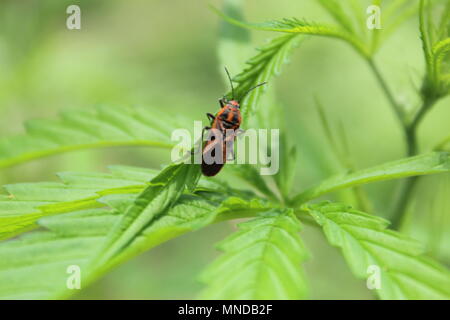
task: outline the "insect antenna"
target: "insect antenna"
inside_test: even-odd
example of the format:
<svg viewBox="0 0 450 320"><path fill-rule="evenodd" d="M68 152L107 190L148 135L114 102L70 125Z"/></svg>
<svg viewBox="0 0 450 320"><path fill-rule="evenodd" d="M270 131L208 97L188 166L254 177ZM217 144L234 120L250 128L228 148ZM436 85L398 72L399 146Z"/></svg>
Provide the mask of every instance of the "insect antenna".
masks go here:
<svg viewBox="0 0 450 320"><path fill-rule="evenodd" d="M263 85L267 84L267 82L262 82L264 83L261 83L251 88L241 97L240 101L241 101L253 90Z"/></svg>
<svg viewBox="0 0 450 320"><path fill-rule="evenodd" d="M235 94L233 85L232 80L229 73L228 69L225 66L225 70L227 74L230 84L232 91L232 100L234 100Z"/></svg>

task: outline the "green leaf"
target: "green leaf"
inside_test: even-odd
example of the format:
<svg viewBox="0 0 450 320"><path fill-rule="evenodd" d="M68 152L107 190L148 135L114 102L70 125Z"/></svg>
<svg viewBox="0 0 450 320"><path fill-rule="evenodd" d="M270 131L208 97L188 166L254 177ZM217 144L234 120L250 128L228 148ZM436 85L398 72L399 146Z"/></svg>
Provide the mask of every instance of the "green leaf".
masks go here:
<svg viewBox="0 0 450 320"><path fill-rule="evenodd" d="M219 249L226 252L205 270L201 279L209 284L201 296L207 299L300 299L305 297L306 293L305 279L300 264L306 259L306 251L301 240L298 235L300 224L290 210L284 211L275 210L264 213L252 220L239 224L240 230L219 244Z"/></svg>
<svg viewBox="0 0 450 320"><path fill-rule="evenodd" d="M405 4L405 0L391 0L388 6L383 11L382 29L367 30L366 22L365 7L361 5L360 0L339 1L335 0L318 0L319 4L332 16L339 26L331 26L321 23L314 23L294 18L260 23L247 23L237 18L221 12L214 8L212 9L227 21L240 27L267 31L271 31L331 37L343 40L350 44L358 52L365 58L370 58L379 48L381 43L391 35L395 29L410 17L417 12L417 1L412 0ZM381 6L381 1L373 1L372 4Z"/></svg>
<svg viewBox="0 0 450 320"><path fill-rule="evenodd" d="M297 35L288 35L272 39L267 45L258 49L259 53L246 62L247 67L232 80L238 84L235 89L237 97L241 97L245 94L253 87L263 82L267 82L274 76L280 74L282 65L288 62L293 49L304 39ZM262 86L251 91L241 103L241 107L243 111L243 118L248 120L249 116L255 112L259 103L266 86Z"/></svg>
<svg viewBox="0 0 450 320"><path fill-rule="evenodd" d="M105 273L109 268L100 270L91 268L91 262L106 239L109 232L116 223L121 220L123 209L134 201L135 195L112 195L104 198L104 202L115 209L92 209L73 212L44 218L39 220L39 225L46 229L26 234L15 240L0 243L0 299L50 299L67 297L78 292L67 288L66 283L69 276L66 269L73 264L81 268L81 289ZM114 264L121 263L142 251L155 246L174 237L213 222L217 214L215 204L201 198L193 196L183 195L166 213L160 217L149 227L143 230L138 238L130 244L119 260L113 260Z"/></svg>
<svg viewBox="0 0 450 320"><path fill-rule="evenodd" d="M355 27L350 15L345 9L342 5L342 1L332 0L318 0L318 2L334 19L337 22L348 32L355 35Z"/></svg>
<svg viewBox="0 0 450 320"><path fill-rule="evenodd" d="M386 14L384 16L384 22L387 23L386 30L386 35L392 34L394 30L398 28L401 24L411 17L417 15L419 8L419 1L415 0L411 1L403 0L394 0L386 10Z"/></svg>
<svg viewBox="0 0 450 320"><path fill-rule="evenodd" d="M289 35L273 39L270 43L259 49L259 53L247 62L247 67L232 80L238 84L235 90L238 96L245 94L251 88L260 83L269 81L274 75L278 75L281 71L281 66L289 61L289 58L294 48L299 44L302 39L297 36L293 36ZM244 117L248 126L253 126L263 128L280 128L281 118L281 111L272 94L263 103L260 93L265 89L261 87L249 93L248 97L242 102L242 108L245 113ZM271 199L276 201L277 197L268 186L265 180L261 178L257 168L250 165L232 166L232 171ZM240 45L239 39L244 38L241 34L238 38L239 30L243 31L244 29L238 28L231 24L227 24L228 28L232 28L235 40L233 44ZM233 4L232 14L236 16L242 15L236 11L238 7L234 1L229 1L228 5ZM222 57L221 61L228 61L230 55L236 55L234 52ZM257 107L259 109L253 118L247 114L255 112Z"/></svg>
<svg viewBox="0 0 450 320"><path fill-rule="evenodd" d="M135 199L134 203L127 208L125 213L122 218L114 227L111 231L105 243L100 250L98 259L94 262L102 264L109 260L136 238L144 228L154 222L157 217L165 212L171 205L177 201L186 188L190 191L193 191L201 175L199 165L191 165L182 163L178 164L170 165L150 181L149 186Z"/></svg>
<svg viewBox="0 0 450 320"><path fill-rule="evenodd" d="M171 129L180 127L179 122L169 118L153 109L143 108L135 108L131 109L123 108L99 107L93 110L79 110L63 113L60 120L35 120L25 123L26 135L0 139L0 169L35 159L60 153L82 149L118 146L147 146L167 148L171 148L175 145L171 139Z"/></svg>
<svg viewBox="0 0 450 320"><path fill-rule="evenodd" d="M415 241L396 232L385 229L389 222L381 218L357 211L346 205L337 203L322 203L320 204L303 206L304 210L308 211L318 224L322 226L325 234L330 244L340 248L345 259L356 277L363 279L376 275L370 273L370 266L377 266L380 271L380 289L373 289L381 299L450 299L450 272L430 259L422 255L423 247Z"/></svg>
<svg viewBox="0 0 450 320"><path fill-rule="evenodd" d="M433 11L435 3L428 3L430 1L420 0L420 30L422 43L426 65L426 73L422 85L421 92L423 97L428 101L435 101L449 94L450 94L450 84L448 80L450 76L449 64L447 59L450 49L450 15L448 11L450 7L450 0L442 1L441 6L435 6L443 11L439 20L436 16Z"/></svg>
<svg viewBox="0 0 450 320"><path fill-rule="evenodd" d="M446 152L433 152L413 157L406 158L348 174L341 174L325 180L316 186L306 190L293 198L291 202L293 206L297 206L307 201L321 196L328 193L345 188L361 185L373 182L403 178L413 176L425 175L446 172L450 172L450 153Z"/></svg>
<svg viewBox="0 0 450 320"><path fill-rule="evenodd" d="M441 68L444 59L449 52L450 50L450 38L446 38L446 39L440 41L435 44L434 43L433 49L432 49L436 65L437 68Z"/></svg>
<svg viewBox="0 0 450 320"><path fill-rule="evenodd" d="M237 97L244 95L247 91L258 84L269 81L274 75L278 75L281 71L282 65L288 62L293 50L300 42L302 38L296 35L289 35L274 39L268 44L259 49L259 53L248 61L245 69L232 80L237 84L235 91ZM258 128L279 128L283 122L281 109L273 94L273 86L270 86L270 90L263 101L262 94L264 87L260 87L249 93L247 97L241 104L245 121L245 126ZM231 62L235 62L238 57L242 56L242 47L248 47L249 37L249 33L245 29L237 27L235 25L227 23L221 26L221 37L220 44L225 43L228 49L224 55L222 45L219 46L219 55L221 62L227 65ZM258 168L250 165L231 166L232 171L268 197L272 200L277 201L277 197L268 186L266 181L262 179L258 171ZM241 1L229 0L225 2L225 7L224 11L229 15L236 19L242 20L241 5ZM232 91L227 94L232 96ZM258 113L255 112L258 107Z"/></svg>
<svg viewBox="0 0 450 320"><path fill-rule="evenodd" d="M227 67L231 74L236 70L244 69L245 65L244 63L250 55L253 49L250 44L250 32L247 30L228 23L224 21L220 21L220 39L218 47L218 55L220 64ZM243 164L236 166L227 166L225 170L230 171L235 175L243 179L253 187L274 201L276 197L272 192L260 175L257 167L247 164ZM236 19L243 20L242 0L225 0L223 9L226 14ZM255 123L252 119L245 118L246 127L252 127ZM226 74L221 69L220 71L227 86L229 80ZM253 78L251 83L246 85L250 88L259 79ZM260 106L258 113L254 116L258 118L262 111ZM242 84L238 84L236 91L238 93L243 90L238 87ZM245 109L245 103L241 103L242 109ZM232 96L232 91L227 94ZM259 99L258 104L263 100ZM278 54L274 51L274 55ZM257 73L254 77L258 77ZM258 124L256 120L256 128Z"/></svg>
<svg viewBox="0 0 450 320"><path fill-rule="evenodd" d="M228 22L244 28L254 29L259 30L308 35L313 35L330 37L340 39L345 41L352 45L355 49L365 57L369 55L368 51L363 43L357 37L343 29L334 26L330 26L320 23L313 23L294 18L290 19L283 19L279 21L271 21L260 23L249 23L237 20L231 17L226 15L214 8L213 9L215 12Z"/></svg>
<svg viewBox="0 0 450 320"><path fill-rule="evenodd" d="M23 235L17 239L0 243L0 299L45 299L66 298L78 292L67 288L66 284L70 275L67 271L68 267L74 265L79 266L81 270L81 289L85 288L115 266L128 260L140 253L187 232L195 230L217 221L253 216L262 211L267 211L267 206L257 200L247 201L233 197L219 202L193 195L184 195L163 214L156 218L152 224L144 228L123 251L113 259L93 268L92 261L97 258L98 252L108 238L108 234L114 226L122 220L125 209L134 203L136 195L109 195L100 200L109 208L88 209L40 219L38 223L44 229Z"/></svg>
<svg viewBox="0 0 450 320"><path fill-rule="evenodd" d="M249 164L240 164L231 166L226 169L236 176L244 180L245 181L256 190L257 190L262 194L268 197L270 200L277 201L277 197L269 187L266 181L260 173L257 167Z"/></svg>
<svg viewBox="0 0 450 320"><path fill-rule="evenodd" d="M252 217L271 208L270 204L255 198L248 200L233 196L229 197L209 192L203 195L191 198L197 201L190 204L197 206L199 209L206 208L210 211L199 219L194 208L179 206L177 211L168 210L168 218L166 214L162 215L153 223L146 227L141 236L135 238L133 242L123 251L118 254L113 260L107 263L106 267L109 268L142 252L151 248L160 243L161 238L165 241L189 231L195 230L216 222L249 217ZM176 216L182 223L187 223L188 228L184 225L179 226L172 228L173 216ZM112 202L107 201L112 206L117 207L113 195ZM168 225L169 229L161 229L161 225L165 227ZM133 203L129 201L128 207ZM181 195L182 199L187 196ZM123 210L123 203L121 203L122 208ZM119 202L123 199L119 198Z"/></svg>
<svg viewBox="0 0 450 320"><path fill-rule="evenodd" d="M380 0L369 1L366 5L359 0L340 1L338 0L317 0L321 5L341 26L345 30L356 38L360 39L360 42L365 44L366 47L370 47L370 55L373 55L379 48L381 43L387 39L399 26L418 11L418 2L415 0L390 0L388 4ZM368 16L366 10L369 4L379 6L381 10L381 29L368 30L367 26L367 20Z"/></svg>
<svg viewBox="0 0 450 320"><path fill-rule="evenodd" d="M150 169L124 166L110 166L111 174L97 173L81 173L69 172L59 173L58 176L63 183L23 183L4 186L9 195L0 198L0 240L12 237L36 227L35 221L44 216L70 212L83 209L96 208L104 205L97 200L106 195L115 194L136 194L141 192L152 178L157 175L158 171ZM217 179L201 179L196 190L224 192L227 196L234 193L224 182Z"/></svg>

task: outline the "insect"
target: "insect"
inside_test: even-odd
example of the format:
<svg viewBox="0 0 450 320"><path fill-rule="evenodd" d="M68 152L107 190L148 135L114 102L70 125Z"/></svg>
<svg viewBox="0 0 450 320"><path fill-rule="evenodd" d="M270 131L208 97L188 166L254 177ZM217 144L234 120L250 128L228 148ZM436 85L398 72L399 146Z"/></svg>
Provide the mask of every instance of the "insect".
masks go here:
<svg viewBox="0 0 450 320"><path fill-rule="evenodd" d="M232 153L234 157L234 149L233 144L236 136L241 132L244 132L240 128L242 120L240 109L240 101L242 101L249 92L262 85L266 84L266 82L261 83L251 88L239 99L235 99L235 92L231 78L227 68L225 68L230 84L232 92L232 99L228 100L225 96L219 100L220 108L216 115L209 113L206 114L210 122L210 126L206 126L203 130L208 130L209 132L208 139L202 151L202 160L201 169L204 176L215 176L222 168L226 161L228 153Z"/></svg>

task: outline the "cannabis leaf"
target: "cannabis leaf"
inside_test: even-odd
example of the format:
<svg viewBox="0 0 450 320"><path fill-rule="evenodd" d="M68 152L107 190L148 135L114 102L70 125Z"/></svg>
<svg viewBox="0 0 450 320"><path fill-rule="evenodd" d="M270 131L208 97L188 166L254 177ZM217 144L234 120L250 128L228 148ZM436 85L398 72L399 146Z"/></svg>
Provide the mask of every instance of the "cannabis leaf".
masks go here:
<svg viewBox="0 0 450 320"><path fill-rule="evenodd" d="M26 299L53 298L71 294L66 285L67 275L66 271L69 265L76 265L81 268L82 276L82 288L87 284L87 277L91 270L88 269L88 263L94 256L111 228L120 218L120 212L104 209L90 209L43 219L39 221L40 225L49 230L24 235L20 239L0 244L0 254L2 258L0 264L0 297L5 298ZM189 197L180 203L185 211L189 206L190 215L195 217L197 213L201 216L213 209L202 210L197 201L191 203ZM168 223L166 232L177 225ZM124 203L124 198L120 201L115 201L116 207ZM174 205L173 212L180 212L178 207ZM169 213L165 219L176 218ZM162 238L153 238L157 241ZM182 220L177 219L179 224Z"/></svg>
<svg viewBox="0 0 450 320"><path fill-rule="evenodd" d="M433 102L450 93L450 66L448 57L450 50L450 1L448 0L442 2L443 9L440 18L436 18L432 11L433 7L428 1L420 0L420 31L426 63L426 72L421 91L424 99L430 104L418 112L426 112L431 106ZM435 23L432 21L438 21Z"/></svg>
<svg viewBox="0 0 450 320"><path fill-rule="evenodd" d="M36 227L35 221L44 216L53 215L85 209L101 207L105 205L99 202L100 198L112 194L137 194L144 190L150 180L157 176L158 170L125 166L110 166L110 174L100 173L85 173L67 172L59 173L58 177L62 180L62 183L50 182L13 184L4 186L9 195L0 197L0 239L6 239ZM202 179L197 186L197 190L208 191L217 191L229 195L233 194L225 182L216 179Z"/></svg>
<svg viewBox="0 0 450 320"><path fill-rule="evenodd" d="M330 244L340 248L352 271L359 278L367 278L370 267L379 266L381 274L381 288L375 292L383 299L450 299L450 272L423 255L424 249L420 244L401 234L387 229L388 221L359 211L340 203L311 204L306 202L328 193L373 182L438 173L448 173L450 169L450 152L434 152L391 162L363 170L356 171L338 147L336 153L343 166L353 172L332 177L290 198L295 173L296 151L285 132L282 109L272 86L262 99L267 85L250 92L241 103L246 127L282 129L280 147L279 173L271 177L261 177L257 166L245 165L226 167L248 183L262 197L257 199L252 191L233 189L218 179L202 179L198 165L172 164L160 171L122 166L111 167L110 173L60 173L60 182L24 183L4 186L7 194L0 196L0 239L9 239L0 243L0 298L35 299L68 297L77 291L69 289L70 271L73 266L81 269L81 288L86 287L116 266L147 250L170 239L220 221L245 218L252 218L239 224L239 230L218 245L223 254L207 268L201 278L208 285L203 294L204 298L233 299L304 299L308 290L301 265L308 255L299 234L302 221L321 226ZM415 130L423 115L437 100L450 93L450 81L448 55L450 48L449 36L450 0L446 0L439 19L435 19L434 6L424 0L420 1L420 28L427 67L421 92L424 105L411 115L398 102L373 61L373 55L391 32L417 10L416 1L392 0L383 9L383 30L367 30L363 8L359 1L318 0L319 4L334 18L336 27L295 18L259 23L244 23L239 0L225 0L225 14L218 12L229 24L222 25L219 46L219 59L223 64L242 71L234 78L236 98L240 100L254 85L272 80L307 34L344 40L355 48L371 67L400 121L405 134L409 156L417 153ZM59 120L27 122L25 135L0 140L0 169L44 156L78 149L111 146L148 146L172 148L171 131L184 123L153 110L98 107L92 110L63 113ZM269 41L242 67L249 48L249 28L285 33ZM332 133L327 131L328 139L335 148ZM447 146L446 139L439 147Z"/></svg>
<svg viewBox="0 0 450 320"><path fill-rule="evenodd" d="M254 56L246 62L246 66L243 71L233 78L233 82L237 83L235 93L237 97L244 95L250 89L263 82L270 82L266 88L260 87L250 92L241 104L246 127L279 129L283 127L283 110L279 101L275 98L274 89L270 81L272 77L280 74L282 66L288 62L293 51L304 39L299 35L289 35L271 39L269 43L258 49L259 53ZM268 177L264 178L260 175L259 170L256 166L248 165L233 166L230 171L247 182L252 186L270 199L276 201L278 197L268 185L274 180L279 189L282 196L286 196L291 186L293 178L291 169L295 166L295 151L293 147L285 148L284 144L280 144L280 161L278 174L274 178ZM242 52L248 45L250 35L246 29L238 28L232 24L221 25L220 44L218 53L220 61L225 65L235 65ZM224 11L234 17L242 20L241 3L233 0L229 0L224 3ZM222 45L226 45L228 49L227 54L223 54ZM265 89L268 91L262 99ZM233 94L229 91L228 96Z"/></svg>
<svg viewBox="0 0 450 320"><path fill-rule="evenodd" d="M326 193L332 192L340 189L365 184L371 182L402 178L406 177L422 175L441 173L450 171L450 153L446 152L433 152L427 154L406 158L348 174L339 175L323 181L316 186L306 190L292 199L291 203L296 206L307 201L318 197Z"/></svg>
<svg viewBox="0 0 450 320"><path fill-rule="evenodd" d="M236 176L244 180L252 187L257 190L262 194L266 196L267 198L276 202L277 201L277 197L268 185L266 181L260 173L257 167L249 164L242 164L226 169L231 172Z"/></svg>
<svg viewBox="0 0 450 320"><path fill-rule="evenodd" d="M381 29L368 29L367 24L368 14L371 13L369 5L365 6L358 0L351 0L346 2L335 0L318 0L319 4L329 13L340 26L350 34L359 39L369 51L371 57L378 50L382 42L386 40L400 25L418 11L418 2L415 0L405 1L407 0L393 0L388 3L380 1L374 1L368 2L372 5L378 6L381 11L380 21L381 23Z"/></svg>
<svg viewBox="0 0 450 320"><path fill-rule="evenodd" d="M381 274L381 287L375 291L383 299L450 299L450 272L430 259L422 256L423 249L420 244L398 233L385 229L389 222L381 218L357 211L346 205L337 203L323 203L313 205L306 205L302 208L309 212L316 222L321 225L330 244L340 248L353 273L359 278L365 279L369 276L368 272L370 266L376 266L380 268Z"/></svg>
<svg viewBox="0 0 450 320"><path fill-rule="evenodd" d="M128 260L140 253L177 236L203 227L216 221L253 216L260 212L269 210L267 206L259 200L248 201L234 197L227 197L220 193L214 196L214 192L201 192L197 195L181 195L179 200L147 226L117 255L111 260L94 266L93 262L105 242L109 240L110 231L123 220L124 212L136 201L136 194L118 194L105 196L98 200L103 203L104 208L88 209L38 219L41 230L23 235L16 239L0 243L0 299L44 299L65 298L77 292L69 289L66 284L68 278L67 267L74 265L79 266L81 270L81 288L85 287L116 265Z"/></svg>
<svg viewBox="0 0 450 320"><path fill-rule="evenodd" d="M278 75L281 71L281 66L289 61L289 57L293 49L301 42L302 38L297 35L289 35L272 39L268 44L259 49L260 52L246 62L246 68L232 80L238 84L235 89L237 97L244 95L250 89L258 84L269 81L274 75ZM262 92L266 89L262 86L250 92L242 102L243 116L245 118L254 113L259 102Z"/></svg>
<svg viewBox="0 0 450 320"><path fill-rule="evenodd" d="M167 148L171 148L175 145L171 140L171 129L182 127L179 121L153 109L139 108L128 109L124 108L110 108L102 106L92 110L79 110L62 113L60 120L33 120L25 123L26 135L0 139L0 169L35 159L55 154L81 149L117 146L149 146Z"/></svg>
<svg viewBox="0 0 450 320"><path fill-rule="evenodd" d="M132 205L127 208L125 213L120 221L112 229L106 241L99 254L98 263L103 263L109 260L138 235L142 229L149 225L160 215L164 213L166 209L176 202L186 188L190 191L193 192L200 177L200 169L199 165L190 165L182 163L170 165L150 181L149 185L146 188L136 199Z"/></svg>
<svg viewBox="0 0 450 320"><path fill-rule="evenodd" d="M350 15L350 13L345 10L349 8L343 6L342 2L334 0L318 0L318 3L333 17L335 21L341 25L341 27L351 34L354 34L358 24L350 18L353 17L356 19L362 14L362 8L357 9L357 14ZM356 13L355 11L351 13Z"/></svg>
<svg viewBox="0 0 450 320"><path fill-rule="evenodd" d="M331 26L323 23L310 22L303 19L294 18L275 21L270 21L259 23L249 23L236 19L225 14L214 8L212 9L225 20L240 27L267 31L271 31L319 36L324 36L342 40L348 43L360 54L366 59L370 59L376 52L380 46L381 40L385 40L398 26L417 11L417 3L410 4L406 5L404 0L393 0L386 10L390 19L385 19L388 23L380 30L370 30L371 32L367 32L365 11L357 1L350 1L343 5L341 1L331 0L318 0L319 4L332 16L339 25L335 26Z"/></svg>
<svg viewBox="0 0 450 320"><path fill-rule="evenodd" d="M289 19L284 19L277 21L271 21L260 23L249 23L237 20L224 14L217 9L213 8L214 11L227 21L238 26L246 28L267 31L272 31L308 35L326 36L343 40L349 43L359 52L364 56L368 56L369 54L363 43L353 35L347 31L336 26L329 26L322 23L315 23L309 22L295 18Z"/></svg>
<svg viewBox="0 0 450 320"><path fill-rule="evenodd" d="M303 273L299 265L306 257L306 251L302 242L298 235L301 226L291 210L276 210L262 213L255 219L239 224L240 230L221 242L217 247L225 253L209 266L202 276L202 280L210 284L203 294L203 297L211 299L297 299L304 298L306 293L306 287Z"/></svg>

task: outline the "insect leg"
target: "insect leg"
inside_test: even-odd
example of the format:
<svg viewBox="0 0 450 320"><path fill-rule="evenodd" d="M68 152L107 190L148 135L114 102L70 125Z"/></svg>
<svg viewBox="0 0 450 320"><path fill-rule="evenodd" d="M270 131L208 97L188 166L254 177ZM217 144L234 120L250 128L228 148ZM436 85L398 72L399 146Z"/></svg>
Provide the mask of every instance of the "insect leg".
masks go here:
<svg viewBox="0 0 450 320"><path fill-rule="evenodd" d="M215 116L214 115L210 113L206 113L207 116L211 122L211 123L215 120Z"/></svg>

